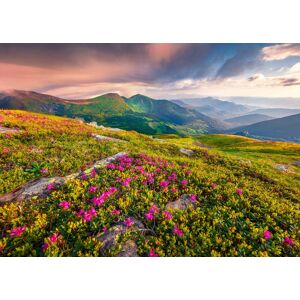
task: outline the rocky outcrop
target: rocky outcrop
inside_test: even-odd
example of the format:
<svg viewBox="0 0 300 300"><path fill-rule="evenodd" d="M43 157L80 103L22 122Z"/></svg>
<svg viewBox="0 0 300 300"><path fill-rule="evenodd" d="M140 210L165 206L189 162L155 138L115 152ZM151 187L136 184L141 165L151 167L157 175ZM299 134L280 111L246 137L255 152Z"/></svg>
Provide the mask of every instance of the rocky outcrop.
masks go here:
<svg viewBox="0 0 300 300"><path fill-rule="evenodd" d="M19 129L4 127L0 126L0 134L2 133L6 134L7 133L15 133L19 132Z"/></svg>
<svg viewBox="0 0 300 300"><path fill-rule="evenodd" d="M194 151L189 149L181 148L180 150L180 154L181 153L190 157L194 155Z"/></svg>
<svg viewBox="0 0 300 300"><path fill-rule="evenodd" d="M291 162L292 165L299 166L300 168L300 160L295 161Z"/></svg>
<svg viewBox="0 0 300 300"><path fill-rule="evenodd" d="M192 207L194 208L196 207L196 203L190 199L190 196L186 194L183 194L179 199L173 202L169 202L166 206L166 209L173 209L184 210L188 208L188 207Z"/></svg>
<svg viewBox="0 0 300 300"><path fill-rule="evenodd" d="M290 172L291 170L289 166L284 164L277 164L273 167L276 169L282 172Z"/></svg>
<svg viewBox="0 0 300 300"><path fill-rule="evenodd" d="M101 135L95 134L92 135L95 139L100 140L104 140L118 142L127 142L127 141L111 137Z"/></svg>
<svg viewBox="0 0 300 300"><path fill-rule="evenodd" d="M42 198L48 195L51 190L47 189L49 184L60 185L64 184L66 181L77 178L82 174L78 172L79 173L74 173L67 176L63 177L43 178L31 181L16 189L11 192L5 194L0 197L0 204L3 204L11 202L18 202L28 200L35 196ZM94 170L92 169L97 169L106 166L113 161L127 154L124 152L120 152L115 155L106 158L98 161L91 167L83 172L88 175Z"/></svg>
<svg viewBox="0 0 300 300"><path fill-rule="evenodd" d="M117 223L113 226L106 232L98 237L98 240L103 243L103 244L100 250L103 255L105 255L108 250L117 246L118 241L120 237L124 235L126 233L137 231L143 231L145 228L142 222L138 220L131 217L130 219L135 223L130 227L126 226L123 222L119 222ZM123 244L122 249L119 253L118 256L137 256L137 247L135 241L131 240L126 242Z"/></svg>

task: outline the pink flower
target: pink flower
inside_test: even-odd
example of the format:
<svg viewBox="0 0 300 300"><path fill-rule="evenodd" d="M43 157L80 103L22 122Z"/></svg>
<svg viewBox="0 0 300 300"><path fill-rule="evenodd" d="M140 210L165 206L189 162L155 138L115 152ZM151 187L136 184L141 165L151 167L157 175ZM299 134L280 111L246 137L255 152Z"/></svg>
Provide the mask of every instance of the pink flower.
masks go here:
<svg viewBox="0 0 300 300"><path fill-rule="evenodd" d="M43 168L39 171L43 174L47 174L48 173L48 169L47 168Z"/></svg>
<svg viewBox="0 0 300 300"><path fill-rule="evenodd" d="M154 220L154 214L153 213L149 211L150 212L145 213L145 215L146 219L150 221Z"/></svg>
<svg viewBox="0 0 300 300"><path fill-rule="evenodd" d="M172 214L168 211L164 211L163 214L164 219L168 220L167 219L169 220L172 219Z"/></svg>
<svg viewBox="0 0 300 300"><path fill-rule="evenodd" d="M149 212L153 214L157 214L159 211L159 209L156 204L153 204L149 210Z"/></svg>
<svg viewBox="0 0 300 300"><path fill-rule="evenodd" d="M184 187L185 186L188 184L188 181L184 179L184 180L181 181L181 183Z"/></svg>
<svg viewBox="0 0 300 300"><path fill-rule="evenodd" d="M47 190L50 191L54 189L55 187L55 183L51 183L47 185Z"/></svg>
<svg viewBox="0 0 300 300"><path fill-rule="evenodd" d="M88 222L92 220L93 218L97 216L97 213L94 207L91 207L88 211L84 211L82 208L77 214L77 215L82 217L82 221L84 222Z"/></svg>
<svg viewBox="0 0 300 300"><path fill-rule="evenodd" d="M97 197L94 197L92 200L93 205L97 206L101 206L105 201L105 199L106 199L104 195L103 194Z"/></svg>
<svg viewBox="0 0 300 300"><path fill-rule="evenodd" d="M91 177L94 178L97 174L97 172L95 168L94 168L91 173Z"/></svg>
<svg viewBox="0 0 300 300"><path fill-rule="evenodd" d="M108 164L106 168L109 169L115 169L116 167L116 165L112 163Z"/></svg>
<svg viewBox="0 0 300 300"><path fill-rule="evenodd" d="M236 189L236 192L240 197L243 193L244 192L240 189Z"/></svg>
<svg viewBox="0 0 300 300"><path fill-rule="evenodd" d="M70 202L66 201L63 201L59 203L58 206L64 208L62 209L67 210L70 206Z"/></svg>
<svg viewBox="0 0 300 300"><path fill-rule="evenodd" d="M179 236L180 237L184 236L183 235L183 231L179 229L178 225L175 224L174 226L173 233Z"/></svg>
<svg viewBox="0 0 300 300"><path fill-rule="evenodd" d="M294 246L295 243L294 242L290 237L286 236L284 239L284 243L290 246Z"/></svg>
<svg viewBox="0 0 300 300"><path fill-rule="evenodd" d="M58 237L62 234L58 233L53 233L49 238L49 239L52 243L56 243L58 239Z"/></svg>
<svg viewBox="0 0 300 300"><path fill-rule="evenodd" d="M107 226L104 226L102 230L104 233L107 232L108 229Z"/></svg>
<svg viewBox="0 0 300 300"><path fill-rule="evenodd" d="M195 202L197 200L197 196L193 194L191 195L189 196L191 197L189 197L192 202Z"/></svg>
<svg viewBox="0 0 300 300"><path fill-rule="evenodd" d="M97 191L97 187L96 186L92 186L88 188L88 191L92 193L96 192Z"/></svg>
<svg viewBox="0 0 300 300"><path fill-rule="evenodd" d="M130 219L132 218L129 217L128 218L124 220L124 225L128 226L126 227L132 227L130 226L134 225L134 221Z"/></svg>
<svg viewBox="0 0 300 300"><path fill-rule="evenodd" d="M49 244L48 243L44 243L42 246L42 251L44 252L49 248Z"/></svg>
<svg viewBox="0 0 300 300"><path fill-rule="evenodd" d="M16 237L15 236L21 237L23 233L27 228L28 227L25 226L21 227L13 228L10 233L11 238L12 237Z"/></svg>
<svg viewBox="0 0 300 300"><path fill-rule="evenodd" d="M157 257L160 256L156 253L155 252L151 247L148 254L148 257Z"/></svg>
<svg viewBox="0 0 300 300"><path fill-rule="evenodd" d="M121 212L122 211L115 208L114 209L111 214L111 215L116 216L114 215L119 215Z"/></svg>
<svg viewBox="0 0 300 300"><path fill-rule="evenodd" d="M123 183L123 186L129 186L129 185L132 180L131 178L127 178L123 181L122 185Z"/></svg>
<svg viewBox="0 0 300 300"><path fill-rule="evenodd" d="M86 174L84 172L80 175L80 179L84 179L83 180L88 178Z"/></svg>
<svg viewBox="0 0 300 300"><path fill-rule="evenodd" d="M263 238L267 240L268 240L272 237L272 233L270 231L266 230L263 232Z"/></svg>
<svg viewBox="0 0 300 300"><path fill-rule="evenodd" d="M169 177L168 175L168 180L172 181L176 181L177 180L177 176L176 173L172 173Z"/></svg>
<svg viewBox="0 0 300 300"><path fill-rule="evenodd" d="M216 189L218 185L216 183L212 183L211 186L212 189Z"/></svg>
<svg viewBox="0 0 300 300"><path fill-rule="evenodd" d="M169 184L169 181L162 181L161 183L160 181L160 185L162 188L166 188Z"/></svg>

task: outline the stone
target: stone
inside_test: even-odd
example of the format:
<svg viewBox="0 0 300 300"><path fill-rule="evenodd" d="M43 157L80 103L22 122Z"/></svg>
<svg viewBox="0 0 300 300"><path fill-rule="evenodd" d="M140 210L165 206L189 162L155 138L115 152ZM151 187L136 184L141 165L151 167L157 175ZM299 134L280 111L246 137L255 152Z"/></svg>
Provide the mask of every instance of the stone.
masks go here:
<svg viewBox="0 0 300 300"><path fill-rule="evenodd" d="M5 127L0 126L0 133L16 133L20 131L18 129Z"/></svg>
<svg viewBox="0 0 300 300"><path fill-rule="evenodd" d="M296 166L300 166L300 160L295 161L291 162L291 164Z"/></svg>
<svg viewBox="0 0 300 300"><path fill-rule="evenodd" d="M127 141L119 139L106 136L95 134L92 135L92 136L97 139L100 140L105 140L117 142L127 142Z"/></svg>
<svg viewBox="0 0 300 300"><path fill-rule="evenodd" d="M184 210L188 208L188 207L192 207L194 208L196 207L196 203L194 201L190 200L190 196L186 194L183 194L179 199L173 202L171 202L167 203L166 208L167 209L173 209Z"/></svg>
<svg viewBox="0 0 300 300"><path fill-rule="evenodd" d="M282 164L277 164L273 167L276 167L274 168L282 172L287 172L291 171L288 165Z"/></svg>
<svg viewBox="0 0 300 300"><path fill-rule="evenodd" d="M132 240L128 240L123 244L122 249L116 256L119 257L138 257L137 249L138 250L136 243Z"/></svg>
<svg viewBox="0 0 300 300"><path fill-rule="evenodd" d="M144 230L145 228L142 222L134 218L130 217L134 222L134 225L128 227L122 222L118 222L113 226L106 232L98 237L98 240L102 242L103 244L100 250L102 254L105 254L107 250L108 250L116 246L119 238L126 233L140 230ZM119 252L130 253L128 252L133 253L134 251L134 247L131 242L126 245L127 244L125 243L122 248L123 249ZM127 249L124 249L125 244ZM124 256L123 253L122 256Z"/></svg>
<svg viewBox="0 0 300 300"><path fill-rule="evenodd" d="M189 156L189 157L194 155L194 151L189 149L181 148L180 151L181 153L186 155Z"/></svg>

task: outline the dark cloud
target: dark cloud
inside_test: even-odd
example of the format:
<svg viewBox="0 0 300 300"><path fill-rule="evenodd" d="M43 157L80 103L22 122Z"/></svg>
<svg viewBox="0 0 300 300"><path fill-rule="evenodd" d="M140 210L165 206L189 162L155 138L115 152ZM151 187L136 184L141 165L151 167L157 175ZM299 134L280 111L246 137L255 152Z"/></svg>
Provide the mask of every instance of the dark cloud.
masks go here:
<svg viewBox="0 0 300 300"><path fill-rule="evenodd" d="M283 86L291 86L300 85L300 78L280 78L279 80L279 84Z"/></svg>
<svg viewBox="0 0 300 300"><path fill-rule="evenodd" d="M240 49L238 49L237 53L231 58L225 61L225 62L220 68L217 73L216 77L219 78L225 78L237 76L242 74L247 71L248 72L252 70L257 66L258 66L261 54L260 51L261 47L255 45L249 45L248 47L244 47Z"/></svg>

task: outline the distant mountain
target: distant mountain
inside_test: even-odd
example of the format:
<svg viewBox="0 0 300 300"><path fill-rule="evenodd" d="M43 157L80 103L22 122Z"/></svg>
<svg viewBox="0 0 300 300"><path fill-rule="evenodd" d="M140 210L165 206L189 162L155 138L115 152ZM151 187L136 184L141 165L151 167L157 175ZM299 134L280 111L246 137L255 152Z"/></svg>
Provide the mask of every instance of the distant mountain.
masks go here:
<svg viewBox="0 0 300 300"><path fill-rule="evenodd" d="M254 136L269 139L282 139L284 140L300 142L300 114L294 115L276 119L261 122L246 126L243 126L232 129L230 132L237 133L242 133L245 135Z"/></svg>
<svg viewBox="0 0 300 300"><path fill-rule="evenodd" d="M276 118L279 118L288 116L300 113L300 109L296 109L280 108L262 108L254 110L250 113L254 113L263 114Z"/></svg>
<svg viewBox="0 0 300 300"><path fill-rule="evenodd" d="M249 114L245 115L228 119L225 120L226 122L231 124L233 128L234 127L243 126L249 125L260 122L274 119L275 118L262 114Z"/></svg>
<svg viewBox="0 0 300 300"><path fill-rule="evenodd" d="M225 123L214 119L200 113L195 110L183 107L166 100L156 100L143 95L136 95L127 99L115 93L111 93L89 99L75 100L69 100L35 92L14 90L0 93L0 108L7 109L18 109L36 112L46 113L70 117L78 117L83 119L88 122L95 121L106 126L116 127L128 130L134 130L148 134L172 133L187 134L214 133L229 128Z"/></svg>
<svg viewBox="0 0 300 300"><path fill-rule="evenodd" d="M212 97L208 97L204 98L195 98L189 99L171 100L176 102L177 104L182 105L187 105L204 114L213 118L217 118L222 120L242 115L250 112L257 107L253 107L234 103L234 102L220 100Z"/></svg>
<svg viewBox="0 0 300 300"><path fill-rule="evenodd" d="M286 108L295 109L300 109L300 98L288 97L229 97L228 100L236 103L245 105L256 106L263 108L265 107L274 108L282 108L282 106Z"/></svg>

